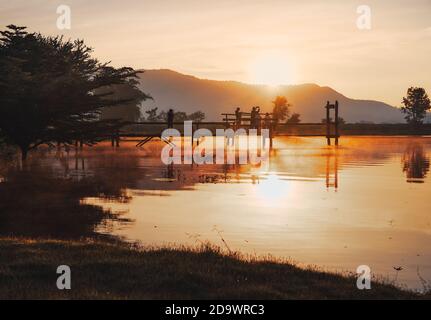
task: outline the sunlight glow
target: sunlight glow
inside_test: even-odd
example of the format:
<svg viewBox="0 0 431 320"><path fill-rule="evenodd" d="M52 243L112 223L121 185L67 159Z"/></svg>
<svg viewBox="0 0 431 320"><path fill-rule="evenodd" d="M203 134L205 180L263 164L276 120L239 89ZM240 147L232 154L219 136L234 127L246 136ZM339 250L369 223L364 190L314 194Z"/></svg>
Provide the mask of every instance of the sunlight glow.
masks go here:
<svg viewBox="0 0 431 320"><path fill-rule="evenodd" d="M280 206L284 201L289 192L289 185L286 181L282 181L278 175L274 173L269 173L265 179L260 180L260 182L256 189L256 194L259 199L267 206Z"/></svg>
<svg viewBox="0 0 431 320"><path fill-rule="evenodd" d="M249 69L250 75L250 81L257 84L262 84L270 86L275 86L291 84L293 82L293 78L292 69L288 61L287 57L279 54L273 53L265 54L259 57L252 62Z"/></svg>

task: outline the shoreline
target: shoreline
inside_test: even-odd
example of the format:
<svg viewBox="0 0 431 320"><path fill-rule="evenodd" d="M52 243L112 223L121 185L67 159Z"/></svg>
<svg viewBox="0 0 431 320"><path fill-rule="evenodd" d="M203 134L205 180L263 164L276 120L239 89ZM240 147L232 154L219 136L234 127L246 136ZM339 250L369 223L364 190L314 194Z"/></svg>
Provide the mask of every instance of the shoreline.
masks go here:
<svg viewBox="0 0 431 320"><path fill-rule="evenodd" d="M341 137L346 136L410 136L414 137L419 136L427 136L431 135L431 124L427 123L415 128L407 124L384 124L362 123L347 123L339 125L339 133ZM282 136L325 136L325 127L317 124L300 123L298 124L280 124L277 130L277 135Z"/></svg>
<svg viewBox="0 0 431 320"><path fill-rule="evenodd" d="M97 240L84 240L74 241L19 238L0 238L0 299L178 299L182 300L195 299L379 299L431 299L430 292L422 294L400 288L392 284L373 279L371 290L357 290L355 275L330 273L311 267L303 268L284 260L266 257L257 258L236 253L227 253L220 248L207 244L197 247L172 247L148 248L122 242L108 242ZM56 270L59 265L67 265L71 267L72 290L57 290L56 285L57 276Z"/></svg>

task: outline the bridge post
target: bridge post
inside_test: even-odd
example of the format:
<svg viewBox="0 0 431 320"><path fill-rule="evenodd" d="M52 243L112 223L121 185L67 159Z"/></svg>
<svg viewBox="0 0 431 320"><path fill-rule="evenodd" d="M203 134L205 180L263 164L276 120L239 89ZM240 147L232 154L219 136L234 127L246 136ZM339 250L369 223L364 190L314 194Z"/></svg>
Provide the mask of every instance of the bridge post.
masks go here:
<svg viewBox="0 0 431 320"><path fill-rule="evenodd" d="M111 137L111 147L114 147L115 145L115 134L113 129L112 128Z"/></svg>
<svg viewBox="0 0 431 320"><path fill-rule="evenodd" d="M335 104L335 145L338 146L339 130L339 122L338 105L338 101L336 101Z"/></svg>
<svg viewBox="0 0 431 320"><path fill-rule="evenodd" d="M273 118L270 122L269 128L270 144L270 148L274 147L273 146L273 142L274 130L274 122Z"/></svg>
<svg viewBox="0 0 431 320"><path fill-rule="evenodd" d="M330 104L328 100L325 109L326 107L326 131L327 145L329 146L331 145L330 132Z"/></svg>
<svg viewBox="0 0 431 320"><path fill-rule="evenodd" d="M120 134L119 129L116 130L115 141L116 147L120 147Z"/></svg>
<svg viewBox="0 0 431 320"><path fill-rule="evenodd" d="M198 141L196 142L198 147L199 145L200 138L198 137L196 140ZM196 124L196 130L200 129L199 128L199 124L197 122Z"/></svg>
<svg viewBox="0 0 431 320"><path fill-rule="evenodd" d="M190 136L191 140L191 152L192 166L193 164L193 156L194 140L194 136L193 138L194 132L194 123L192 123L191 138Z"/></svg>

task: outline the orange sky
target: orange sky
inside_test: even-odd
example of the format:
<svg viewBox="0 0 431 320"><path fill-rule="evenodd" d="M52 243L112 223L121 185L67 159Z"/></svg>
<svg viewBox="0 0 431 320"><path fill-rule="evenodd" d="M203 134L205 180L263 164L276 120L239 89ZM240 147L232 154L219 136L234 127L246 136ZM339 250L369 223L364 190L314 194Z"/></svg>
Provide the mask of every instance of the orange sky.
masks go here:
<svg viewBox="0 0 431 320"><path fill-rule="evenodd" d="M28 26L31 30L51 34L62 34L71 38L82 38L95 49L95 55L102 60L110 60L115 66L128 65L137 68L167 68L204 78L273 84L310 82L330 86L351 98L375 99L399 106L407 88L412 85L425 87L431 94L431 0L366 1L371 8L372 30L359 30L356 25L358 5L365 4L361 1L343 0L320 1L258 0L220 0L216 1L196 0L171 0L153 1L131 0L91 0L50 1L46 0L0 0L0 18L2 28L11 23ZM72 30L58 30L56 26L58 4L68 4L72 11Z"/></svg>

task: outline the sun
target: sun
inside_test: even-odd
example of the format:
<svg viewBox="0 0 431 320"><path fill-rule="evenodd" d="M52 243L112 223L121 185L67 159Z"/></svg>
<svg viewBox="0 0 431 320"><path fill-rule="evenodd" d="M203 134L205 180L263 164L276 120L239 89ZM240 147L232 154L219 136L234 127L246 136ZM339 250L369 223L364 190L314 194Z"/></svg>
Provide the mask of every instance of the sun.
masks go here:
<svg viewBox="0 0 431 320"><path fill-rule="evenodd" d="M255 187L256 196L261 202L267 206L279 206L286 198L289 194L291 187L290 183L284 180L275 173L270 173L262 178L256 188Z"/></svg>
<svg viewBox="0 0 431 320"><path fill-rule="evenodd" d="M255 59L250 65L250 81L257 84L262 84L270 86L275 86L291 84L293 80L292 69L289 63L288 58L282 55L278 54L265 54Z"/></svg>

